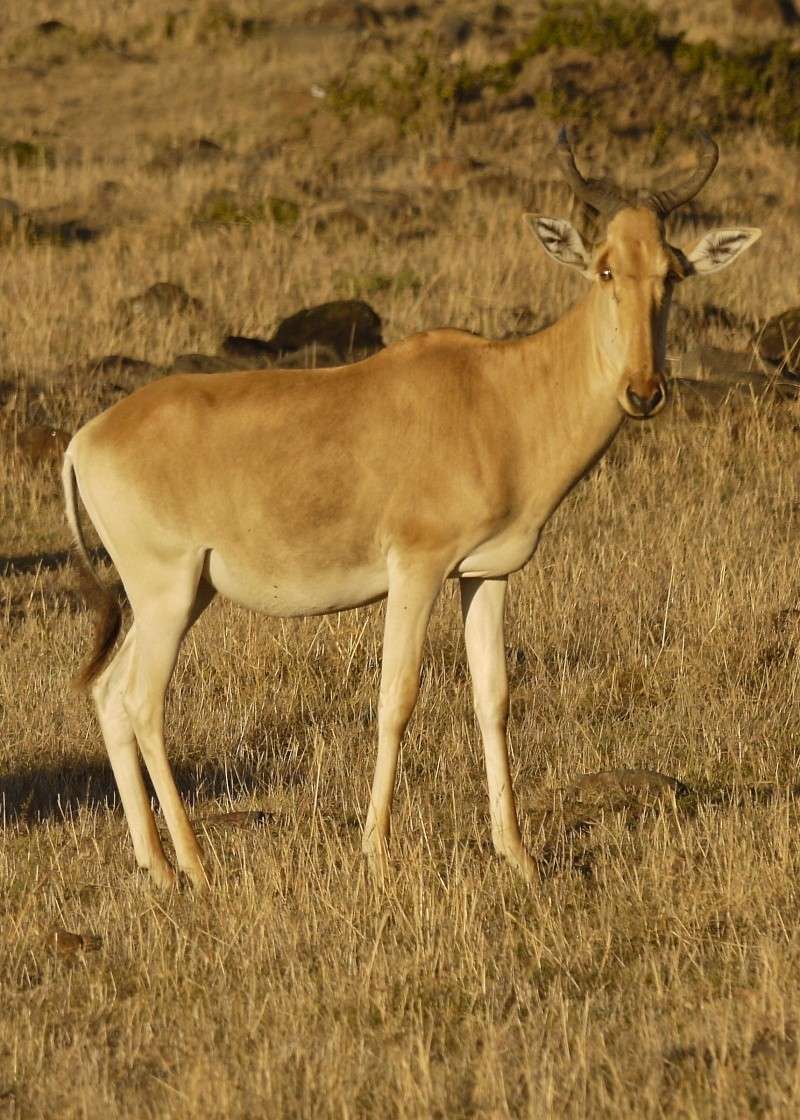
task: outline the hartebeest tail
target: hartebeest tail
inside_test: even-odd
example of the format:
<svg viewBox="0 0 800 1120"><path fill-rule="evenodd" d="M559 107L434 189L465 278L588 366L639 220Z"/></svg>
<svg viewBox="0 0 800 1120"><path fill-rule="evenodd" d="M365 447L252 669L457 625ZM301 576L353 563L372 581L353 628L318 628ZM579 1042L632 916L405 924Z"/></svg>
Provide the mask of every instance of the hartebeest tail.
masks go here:
<svg viewBox="0 0 800 1120"><path fill-rule="evenodd" d="M62 482L64 491L66 514L74 539L75 551L81 579L81 589L87 601L95 612L95 626L93 646L89 660L72 679L73 687L80 690L86 689L100 673L109 659L121 629L122 613L117 597L99 580L86 545L78 510L79 493L74 465L70 453L66 451L62 473Z"/></svg>

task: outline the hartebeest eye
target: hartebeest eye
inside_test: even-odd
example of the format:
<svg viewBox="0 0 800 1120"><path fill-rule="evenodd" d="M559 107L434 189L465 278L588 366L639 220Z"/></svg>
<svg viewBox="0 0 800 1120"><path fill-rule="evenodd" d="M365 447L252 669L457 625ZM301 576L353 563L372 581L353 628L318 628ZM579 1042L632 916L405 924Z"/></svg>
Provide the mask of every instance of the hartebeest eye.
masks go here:
<svg viewBox="0 0 800 1120"><path fill-rule="evenodd" d="M613 279L613 275L612 271L609 267L605 267L599 271L599 279L603 282L608 282Z"/></svg>

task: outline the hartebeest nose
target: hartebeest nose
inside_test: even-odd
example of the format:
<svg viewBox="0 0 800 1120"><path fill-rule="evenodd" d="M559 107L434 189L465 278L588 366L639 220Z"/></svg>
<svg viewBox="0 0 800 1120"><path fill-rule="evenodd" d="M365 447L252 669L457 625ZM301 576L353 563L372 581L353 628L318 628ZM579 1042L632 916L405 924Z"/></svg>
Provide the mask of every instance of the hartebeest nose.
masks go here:
<svg viewBox="0 0 800 1120"><path fill-rule="evenodd" d="M627 397L630 404L632 413L643 418L650 416L662 403L664 399L664 388L660 385L656 385L656 387L650 396L645 398L636 393L631 387L627 387Z"/></svg>

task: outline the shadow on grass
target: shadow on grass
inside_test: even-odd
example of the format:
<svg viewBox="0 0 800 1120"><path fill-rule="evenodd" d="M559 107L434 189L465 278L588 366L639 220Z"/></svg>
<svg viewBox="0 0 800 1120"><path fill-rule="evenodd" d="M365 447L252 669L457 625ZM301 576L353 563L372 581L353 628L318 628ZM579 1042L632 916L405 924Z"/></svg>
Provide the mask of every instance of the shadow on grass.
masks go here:
<svg viewBox="0 0 800 1120"><path fill-rule="evenodd" d="M0 578L20 574L28 574L43 570L57 570L68 565L74 554L72 549L67 549L55 551L35 553L11 556L0 556ZM105 549L101 545L88 550L92 560L109 561L109 557Z"/></svg>
<svg viewBox="0 0 800 1120"><path fill-rule="evenodd" d="M0 775L0 825L33 824L70 817L82 809L105 812L121 807L110 764L100 759L83 762L67 762L58 766L30 768ZM199 801L212 801L219 798L245 798L265 789L265 772L251 767L214 765L205 762L201 765L175 765L172 770L181 795L190 809ZM155 795L148 783L152 800Z"/></svg>
<svg viewBox="0 0 800 1120"><path fill-rule="evenodd" d="M600 846L594 836L595 827L609 816L621 818L630 830L638 829L659 816L667 815L692 820L704 809L717 813L737 813L752 807L762 807L782 801L800 799L800 784L764 783L754 785L734 784L684 792L679 797L639 801L634 797L624 800L609 799L591 804L566 804L555 810L528 810L527 816L535 834L539 834L538 862L542 878L547 879L566 871L577 873L587 878L591 878Z"/></svg>

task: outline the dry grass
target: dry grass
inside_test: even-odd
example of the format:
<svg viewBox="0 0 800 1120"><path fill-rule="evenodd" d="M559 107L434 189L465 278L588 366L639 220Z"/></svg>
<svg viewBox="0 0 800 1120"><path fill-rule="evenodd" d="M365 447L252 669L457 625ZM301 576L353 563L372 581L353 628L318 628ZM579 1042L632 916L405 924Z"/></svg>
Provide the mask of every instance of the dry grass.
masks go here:
<svg viewBox="0 0 800 1120"><path fill-rule="evenodd" d="M394 821L395 878L376 895L361 865L359 841L373 759L382 608L321 620L271 622L216 603L187 639L170 696L169 750L194 815L263 809L260 828L200 828L219 883L209 899L157 894L138 873L92 711L66 687L87 646L90 625L64 566L12 567L0 579L0 1117L614 1117L786 1117L800 1108L797 741L798 679L798 418L791 405L748 399L689 421L679 404L652 425L628 425L606 458L555 516L532 565L512 580L509 628L515 775L530 845L543 853L543 885L528 889L492 856L480 754L452 588L446 590L431 627L421 699L404 750ZM535 163L552 126L530 112L399 139L367 122L339 131L330 117L303 135L274 108L282 91L325 81L341 64L347 31L316 38L205 41L194 24L173 41L141 33L148 62L77 58L43 68L9 61L9 42L35 19L56 16L118 41L162 11L153 0L112 9L81 0L17 12L0 48L7 135L51 143L53 167L0 166L0 191L31 210L72 202L89 214L98 183L113 177L124 191L101 239L71 248L13 238L2 251L2 376L18 403L5 411L0 482L0 557L49 554L68 545L55 469L25 467L13 453L13 432L30 419L72 429L121 391L84 371L89 358L121 351L164 366L180 351L214 351L224 330L262 334L299 305L345 295L367 296L385 318L387 340L445 322L499 335L513 327L521 304L541 323L564 310L580 288L524 240L518 214L532 203L560 207L553 174ZM729 147L702 204L728 221L765 223L765 240L732 270L680 293L690 310L712 301L733 311L739 325L706 327L703 341L746 348L751 328L796 299L797 183L786 176L786 153L753 133ZM695 793L663 808L573 817L539 809L541 789L564 787L576 773L626 766L678 775ZM191 219L206 190L226 186L249 198L289 196L302 207L298 225L197 226ZM202 316L118 322L115 303L160 279L181 283L207 306ZM427 174L434 158L468 152L506 177L442 189ZM220 162L155 167L152 157L202 134L224 143ZM348 202L370 219L360 231L316 220L317 207ZM394 216L382 191L400 192L413 211ZM53 940L56 928L86 935L85 949ZM600 160L622 150L589 136ZM632 147L622 170L635 169L646 149ZM675 350L697 340L678 323Z"/></svg>

